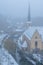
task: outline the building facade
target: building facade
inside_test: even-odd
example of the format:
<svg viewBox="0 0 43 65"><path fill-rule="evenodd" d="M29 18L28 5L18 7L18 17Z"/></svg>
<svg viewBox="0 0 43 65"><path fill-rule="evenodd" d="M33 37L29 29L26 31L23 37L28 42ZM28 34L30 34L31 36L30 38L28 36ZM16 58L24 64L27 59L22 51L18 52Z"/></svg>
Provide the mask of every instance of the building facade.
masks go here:
<svg viewBox="0 0 43 65"><path fill-rule="evenodd" d="M31 52L36 52L36 53L43 50L43 27L31 27L25 32L24 33L22 37L22 41L26 41L27 45L27 50Z"/></svg>

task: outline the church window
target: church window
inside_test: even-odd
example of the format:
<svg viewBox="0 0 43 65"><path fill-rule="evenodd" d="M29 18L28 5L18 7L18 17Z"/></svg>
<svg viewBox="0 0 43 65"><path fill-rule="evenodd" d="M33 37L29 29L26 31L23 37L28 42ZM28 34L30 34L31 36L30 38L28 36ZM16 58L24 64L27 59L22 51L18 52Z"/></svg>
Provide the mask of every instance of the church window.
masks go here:
<svg viewBox="0 0 43 65"><path fill-rule="evenodd" d="M35 47L37 48L38 43L39 42L35 41Z"/></svg>

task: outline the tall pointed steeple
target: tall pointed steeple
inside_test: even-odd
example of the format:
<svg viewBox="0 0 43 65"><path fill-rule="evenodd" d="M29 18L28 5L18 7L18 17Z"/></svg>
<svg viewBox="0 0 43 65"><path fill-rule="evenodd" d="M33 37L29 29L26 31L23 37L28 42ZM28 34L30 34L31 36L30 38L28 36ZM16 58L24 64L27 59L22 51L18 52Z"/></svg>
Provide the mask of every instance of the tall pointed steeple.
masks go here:
<svg viewBox="0 0 43 65"><path fill-rule="evenodd" d="M30 14L30 3L29 3L28 14L28 21L31 21Z"/></svg>
<svg viewBox="0 0 43 65"><path fill-rule="evenodd" d="M25 30L32 26L31 18L30 11L30 3L29 1L28 13L27 22L26 20L25 27L24 25Z"/></svg>

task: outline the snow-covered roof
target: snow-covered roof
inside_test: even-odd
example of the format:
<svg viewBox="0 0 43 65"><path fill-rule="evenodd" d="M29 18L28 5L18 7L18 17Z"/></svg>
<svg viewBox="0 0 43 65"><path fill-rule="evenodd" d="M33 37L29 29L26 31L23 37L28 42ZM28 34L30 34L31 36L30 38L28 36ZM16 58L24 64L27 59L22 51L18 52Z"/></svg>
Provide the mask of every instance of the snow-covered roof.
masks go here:
<svg viewBox="0 0 43 65"><path fill-rule="evenodd" d="M0 48L0 64L3 65L18 65L14 58L8 53L8 50L7 52L4 48Z"/></svg>
<svg viewBox="0 0 43 65"><path fill-rule="evenodd" d="M43 41L43 26L38 27L40 26L35 27L37 26L32 26L34 27L29 27L27 31L23 33L30 39L31 39L35 31L37 30L41 36L41 37Z"/></svg>
<svg viewBox="0 0 43 65"><path fill-rule="evenodd" d="M24 48L27 48L27 44L25 40L24 42L21 46Z"/></svg>
<svg viewBox="0 0 43 65"><path fill-rule="evenodd" d="M23 36L22 34L19 38L19 40L23 41L22 40L23 37L21 36Z"/></svg>
<svg viewBox="0 0 43 65"><path fill-rule="evenodd" d="M2 29L0 32L3 33L5 32L3 31Z"/></svg>
<svg viewBox="0 0 43 65"><path fill-rule="evenodd" d="M21 29L16 29L16 31L20 32L24 31Z"/></svg>
<svg viewBox="0 0 43 65"><path fill-rule="evenodd" d="M19 40L18 43L18 45L20 49L25 48L27 48L27 44L26 41L23 42Z"/></svg>
<svg viewBox="0 0 43 65"><path fill-rule="evenodd" d="M0 38L3 39L6 35L7 34L0 34Z"/></svg>
<svg viewBox="0 0 43 65"><path fill-rule="evenodd" d="M0 44L4 38L7 34L0 34Z"/></svg>

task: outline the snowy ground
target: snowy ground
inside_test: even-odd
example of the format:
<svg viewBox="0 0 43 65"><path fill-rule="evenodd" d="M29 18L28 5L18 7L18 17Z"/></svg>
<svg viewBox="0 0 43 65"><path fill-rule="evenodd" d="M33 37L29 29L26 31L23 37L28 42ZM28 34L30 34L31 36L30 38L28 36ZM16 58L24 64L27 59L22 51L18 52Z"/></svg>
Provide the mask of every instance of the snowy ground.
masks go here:
<svg viewBox="0 0 43 65"><path fill-rule="evenodd" d="M43 64L43 56L42 56L39 54L33 54L33 58L37 60L39 62Z"/></svg>
<svg viewBox="0 0 43 65"><path fill-rule="evenodd" d="M0 65L18 65L16 61L15 62L15 58L14 60L13 57L3 48L0 48Z"/></svg>

